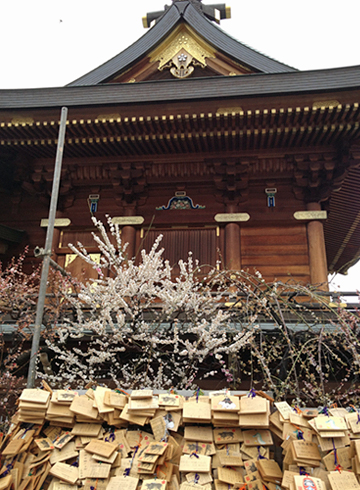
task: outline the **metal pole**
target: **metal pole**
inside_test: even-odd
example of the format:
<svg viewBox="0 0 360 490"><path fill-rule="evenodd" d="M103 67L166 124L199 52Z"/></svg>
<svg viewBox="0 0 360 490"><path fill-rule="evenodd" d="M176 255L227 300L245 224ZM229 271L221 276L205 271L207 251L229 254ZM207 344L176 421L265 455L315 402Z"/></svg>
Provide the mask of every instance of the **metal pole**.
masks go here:
<svg viewBox="0 0 360 490"><path fill-rule="evenodd" d="M52 259L50 257L50 264L53 268L57 270L65 277L67 277L69 274L58 264ZM39 247L35 247L34 252L34 256L37 258L43 258L46 254L45 250L44 249Z"/></svg>
<svg viewBox="0 0 360 490"><path fill-rule="evenodd" d="M43 260L38 300L36 314L35 323L29 367L27 383L27 388L34 388L35 384L36 370L36 360L39 349L41 328L42 324L45 299L52 247L53 236L58 197L60 184L61 170L65 137L66 125L68 109L64 106L61 111L61 116L58 140L56 157L52 190L49 213L49 220L47 230L45 245L45 251Z"/></svg>

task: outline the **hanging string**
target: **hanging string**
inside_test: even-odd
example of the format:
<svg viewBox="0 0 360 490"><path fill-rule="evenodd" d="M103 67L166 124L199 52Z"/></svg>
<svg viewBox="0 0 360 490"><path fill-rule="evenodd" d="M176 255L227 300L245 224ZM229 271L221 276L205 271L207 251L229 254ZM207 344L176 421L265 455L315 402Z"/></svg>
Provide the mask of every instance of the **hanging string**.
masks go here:
<svg viewBox="0 0 360 490"><path fill-rule="evenodd" d="M21 437L21 439L25 439L26 434L30 429L31 427L32 429L33 424L32 424L28 427L27 427Z"/></svg>
<svg viewBox="0 0 360 490"><path fill-rule="evenodd" d="M300 467L299 470L301 476L309 476L309 475L306 471L304 467Z"/></svg>
<svg viewBox="0 0 360 490"><path fill-rule="evenodd" d="M200 475L197 473L195 473L194 483L197 484L199 483Z"/></svg>
<svg viewBox="0 0 360 490"><path fill-rule="evenodd" d="M298 429L297 432L297 439L300 440L304 440L304 438L303 431L300 429Z"/></svg>
<svg viewBox="0 0 360 490"><path fill-rule="evenodd" d="M302 411L296 404L293 409L295 413L299 414L297 415L302 415Z"/></svg>
<svg viewBox="0 0 360 490"><path fill-rule="evenodd" d="M326 406L321 410L320 410L319 414L322 414L327 416L330 417L330 415L327 407Z"/></svg>
<svg viewBox="0 0 360 490"><path fill-rule="evenodd" d="M252 387L248 394L248 397L254 398L256 395L256 390L253 388Z"/></svg>
<svg viewBox="0 0 360 490"><path fill-rule="evenodd" d="M167 422L165 419L165 427L164 436L162 437L160 441L163 442L167 442L168 434L169 436Z"/></svg>
<svg viewBox="0 0 360 490"><path fill-rule="evenodd" d="M114 442L115 440L115 436L114 429L110 429L110 433L108 437L105 438L105 442Z"/></svg>
<svg viewBox="0 0 360 490"><path fill-rule="evenodd" d="M155 478L160 478L159 473L162 473L166 478L167 474L166 472L162 470L160 465L158 465L156 469L156 473L155 476L154 474ZM167 462L164 462L164 465L167 469L168 465Z"/></svg>
<svg viewBox="0 0 360 490"><path fill-rule="evenodd" d="M258 454L258 458L257 458L258 460L265 459L267 458L263 456L261 454L261 447L259 446L257 446Z"/></svg>
<svg viewBox="0 0 360 490"><path fill-rule="evenodd" d="M334 438L332 438L332 442L334 451L334 462L335 470L339 471L341 474L341 466L338 460L337 455L337 450L335 445Z"/></svg>
<svg viewBox="0 0 360 490"><path fill-rule="evenodd" d="M298 426L293 423L290 424L292 425L297 429L296 432L296 436L298 440L304 440L304 433L302 429Z"/></svg>
<svg viewBox="0 0 360 490"><path fill-rule="evenodd" d="M332 437L332 441L334 453L334 465L336 466L338 464L337 457L337 453L334 440Z"/></svg>
<svg viewBox="0 0 360 490"><path fill-rule="evenodd" d="M197 454L199 449L197 440L196 442L196 446L195 451L193 451L190 455L190 457L195 456L197 458L199 458L198 454Z"/></svg>
<svg viewBox="0 0 360 490"><path fill-rule="evenodd" d="M129 476L131 471L131 469L133 465L134 460L137 453L141 446L142 436L142 435L140 432L139 442L137 446L135 446L134 451L132 458L130 462L130 464L129 468L126 469L124 473L124 476Z"/></svg>
<svg viewBox="0 0 360 490"><path fill-rule="evenodd" d="M6 470L0 475L0 479L8 475L13 468L12 464L8 464L6 467Z"/></svg>
<svg viewBox="0 0 360 490"><path fill-rule="evenodd" d="M90 486L90 490L96 490L97 489L98 479L96 479L95 486Z"/></svg>
<svg viewBox="0 0 360 490"><path fill-rule="evenodd" d="M196 398L196 402L198 402L201 391L200 388L198 388L195 393Z"/></svg>
<svg viewBox="0 0 360 490"><path fill-rule="evenodd" d="M129 396L131 395L127 392L119 388L114 391L119 394L124 394L128 396Z"/></svg>
<svg viewBox="0 0 360 490"><path fill-rule="evenodd" d="M6 466L6 470L0 475L0 479L8 475L13 468L13 464L15 459L16 459L16 457L15 455L11 462L7 465Z"/></svg>

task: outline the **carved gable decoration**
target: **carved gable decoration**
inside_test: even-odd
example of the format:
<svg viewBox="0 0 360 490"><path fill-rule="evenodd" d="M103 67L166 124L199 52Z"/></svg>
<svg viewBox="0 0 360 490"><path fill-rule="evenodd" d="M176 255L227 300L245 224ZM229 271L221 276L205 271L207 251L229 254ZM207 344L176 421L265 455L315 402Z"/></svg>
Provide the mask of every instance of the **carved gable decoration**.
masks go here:
<svg viewBox="0 0 360 490"><path fill-rule="evenodd" d="M207 58L215 58L215 51L206 43L189 27L185 24L182 24L174 30L174 31L150 56L150 62L159 61L158 70L162 71L167 68L170 68L170 72L177 78L184 78L190 75L194 69L194 65L198 64L204 68L207 64Z"/></svg>
<svg viewBox="0 0 360 490"><path fill-rule="evenodd" d="M144 57L140 59L129 69L119 74L107 83L130 83L151 80L175 78L183 79L191 76L196 77L200 76L239 75L247 73L252 73L250 69L245 67L231 59L217 50L198 34L187 23L181 23L155 48Z"/></svg>

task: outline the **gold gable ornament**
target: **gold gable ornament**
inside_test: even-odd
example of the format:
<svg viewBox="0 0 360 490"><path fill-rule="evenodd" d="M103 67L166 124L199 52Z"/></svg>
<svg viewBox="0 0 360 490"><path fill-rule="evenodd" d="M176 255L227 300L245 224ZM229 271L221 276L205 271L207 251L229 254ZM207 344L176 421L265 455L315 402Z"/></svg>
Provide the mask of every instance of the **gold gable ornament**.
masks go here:
<svg viewBox="0 0 360 490"><path fill-rule="evenodd" d="M207 67L206 58L215 58L215 51L189 27L182 24L175 29L171 36L166 39L159 47L154 50L150 56L150 62L159 62L158 70L161 71L169 67L172 75L178 78L187 78L194 70L194 65L198 65L203 68Z"/></svg>
<svg viewBox="0 0 360 490"><path fill-rule="evenodd" d="M181 49L179 53L172 58L172 62L176 65L169 69L172 75L177 78L185 78L191 75L194 70L194 66L191 65L193 58L185 49Z"/></svg>

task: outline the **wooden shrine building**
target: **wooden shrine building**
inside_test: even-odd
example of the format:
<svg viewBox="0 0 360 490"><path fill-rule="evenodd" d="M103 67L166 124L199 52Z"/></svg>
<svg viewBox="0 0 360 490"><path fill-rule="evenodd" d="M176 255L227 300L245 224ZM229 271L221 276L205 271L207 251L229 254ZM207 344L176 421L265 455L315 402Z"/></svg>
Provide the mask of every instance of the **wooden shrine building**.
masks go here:
<svg viewBox="0 0 360 490"><path fill-rule="evenodd" d="M174 264L191 250L200 263L233 269L259 270L267 280L293 280L315 284L327 284L328 271L345 272L360 256L360 67L353 67L302 72L259 53L228 36L216 23L230 15L225 5L203 5L200 0L174 0L163 11L150 13L144 20L144 25L153 24L139 40L109 61L63 88L0 90L0 254L5 259L21 251L26 244L43 246L48 212L61 107L67 106L69 111L53 257L60 264L76 271L69 243L79 240L92 252L96 252L89 230L93 230L90 211L101 220L108 214L121 223L123 240L129 243L129 255L134 256L141 246L149 247L158 234L162 232L165 255Z"/></svg>

